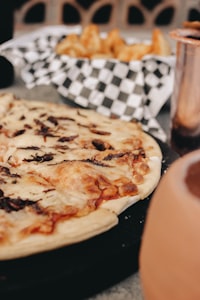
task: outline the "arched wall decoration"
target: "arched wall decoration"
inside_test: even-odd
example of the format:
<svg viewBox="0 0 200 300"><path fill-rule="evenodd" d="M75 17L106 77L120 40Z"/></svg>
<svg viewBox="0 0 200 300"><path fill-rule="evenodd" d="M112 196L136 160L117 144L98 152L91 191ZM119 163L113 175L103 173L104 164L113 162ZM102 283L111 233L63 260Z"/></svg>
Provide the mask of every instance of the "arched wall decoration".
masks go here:
<svg viewBox="0 0 200 300"><path fill-rule="evenodd" d="M92 1L80 0L29 0L19 9L15 11L15 30L22 30L26 31L43 26L64 24L69 25L79 24L83 26L87 25L89 23L94 22L94 16L98 14L98 20L102 10L110 8L110 13L107 22L98 22L101 29L110 29L117 27L121 29L146 28L151 28L155 26L172 27L180 26L183 21L188 20L191 15L191 11L195 12L195 16L198 16L200 9L200 0L122 0L96 0ZM26 16L31 9L40 4L44 4L44 22L36 23L38 22L29 23L25 22ZM75 10L80 18L80 23L72 22L74 16L70 14L70 24L67 21L67 10L65 9L67 5ZM133 17L139 11L140 19ZM156 20L161 22L156 25ZM162 19L164 20L162 25Z"/></svg>

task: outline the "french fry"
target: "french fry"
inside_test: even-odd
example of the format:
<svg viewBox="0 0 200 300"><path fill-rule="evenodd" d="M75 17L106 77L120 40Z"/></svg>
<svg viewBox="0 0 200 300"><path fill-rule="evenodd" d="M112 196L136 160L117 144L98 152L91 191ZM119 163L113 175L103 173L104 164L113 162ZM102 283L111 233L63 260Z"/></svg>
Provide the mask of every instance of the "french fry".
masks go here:
<svg viewBox="0 0 200 300"><path fill-rule="evenodd" d="M101 40L98 26L93 24L91 24L84 28L84 29L80 37L80 43L87 49L89 56L98 52L101 51Z"/></svg>
<svg viewBox="0 0 200 300"><path fill-rule="evenodd" d="M68 55L74 57L86 57L87 55L87 49L79 42L79 38L75 39L75 36L67 36L66 38L59 43L56 47L56 53L61 55L62 54Z"/></svg>
<svg viewBox="0 0 200 300"><path fill-rule="evenodd" d="M152 45L140 44L136 44L132 45L127 45L123 46L119 52L118 56L117 54L117 59L118 59L122 61L129 62L132 60L141 60L143 56L144 56L151 53L152 49Z"/></svg>
<svg viewBox="0 0 200 300"><path fill-rule="evenodd" d="M167 56L171 54L171 49L169 44L161 30L157 28L155 28L152 33L152 53L156 55L165 56Z"/></svg>
<svg viewBox="0 0 200 300"><path fill-rule="evenodd" d="M184 22L183 23L183 27L186 28L196 29L200 30L200 21L186 21Z"/></svg>
<svg viewBox="0 0 200 300"><path fill-rule="evenodd" d="M122 46L126 45L125 41L124 41L120 35L120 33L118 29L114 29L109 32L108 33L106 38L105 39L105 44L108 48L111 53L113 53L114 56L118 54Z"/></svg>

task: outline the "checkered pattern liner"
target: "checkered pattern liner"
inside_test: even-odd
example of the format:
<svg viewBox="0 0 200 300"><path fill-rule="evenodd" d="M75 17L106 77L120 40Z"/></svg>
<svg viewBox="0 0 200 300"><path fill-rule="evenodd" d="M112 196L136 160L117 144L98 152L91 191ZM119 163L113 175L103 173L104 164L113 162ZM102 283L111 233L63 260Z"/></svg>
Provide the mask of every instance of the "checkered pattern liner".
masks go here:
<svg viewBox="0 0 200 300"><path fill-rule="evenodd" d="M62 37L60 36L48 36L40 37L27 44L26 47L9 48L4 50L4 54L13 61L16 60L23 66L21 70L21 76L28 88L32 88L37 85L46 85L53 84L64 100L66 99L82 107L93 109L107 116L115 116L127 121L135 119L141 122L144 130L149 132L162 140L166 139L165 134L155 118L164 104L171 96L173 85L172 87L174 73L172 64L161 58L151 56L147 57L140 61L132 61L129 63L120 62L115 60L95 59L92 60L72 58L65 55L58 56L54 50L55 46Z"/></svg>

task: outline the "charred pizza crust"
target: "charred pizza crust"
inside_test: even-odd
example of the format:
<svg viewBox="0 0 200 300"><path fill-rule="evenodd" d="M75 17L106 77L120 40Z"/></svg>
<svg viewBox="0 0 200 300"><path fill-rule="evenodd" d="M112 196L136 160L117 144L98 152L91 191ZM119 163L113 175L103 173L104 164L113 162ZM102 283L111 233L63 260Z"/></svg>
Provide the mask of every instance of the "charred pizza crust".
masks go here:
<svg viewBox="0 0 200 300"><path fill-rule="evenodd" d="M155 188L160 178L162 154L158 144L152 137L145 133L137 122L127 122L117 119L111 119L90 110L69 107L63 104L58 104L20 99L16 99L12 94L5 94L0 96L0 259L5 260L30 255L36 253L79 242L108 230L118 223L118 215L132 204L148 196Z"/></svg>

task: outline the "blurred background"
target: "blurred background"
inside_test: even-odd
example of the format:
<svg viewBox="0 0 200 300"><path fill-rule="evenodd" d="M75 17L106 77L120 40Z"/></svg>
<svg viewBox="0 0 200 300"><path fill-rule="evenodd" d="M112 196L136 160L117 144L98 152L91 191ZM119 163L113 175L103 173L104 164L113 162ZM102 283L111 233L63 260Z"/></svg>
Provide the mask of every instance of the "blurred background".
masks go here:
<svg viewBox="0 0 200 300"><path fill-rule="evenodd" d="M183 21L190 20L200 20L200 0L5 0L1 0L0 9L0 32L1 38L0 43L19 33L30 31L42 26L63 24L70 25L74 25L79 24L84 26L91 22L98 24L102 30L117 27L123 30L137 30L150 29L155 26L159 26L168 29L174 27L180 26Z"/></svg>

